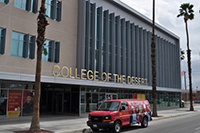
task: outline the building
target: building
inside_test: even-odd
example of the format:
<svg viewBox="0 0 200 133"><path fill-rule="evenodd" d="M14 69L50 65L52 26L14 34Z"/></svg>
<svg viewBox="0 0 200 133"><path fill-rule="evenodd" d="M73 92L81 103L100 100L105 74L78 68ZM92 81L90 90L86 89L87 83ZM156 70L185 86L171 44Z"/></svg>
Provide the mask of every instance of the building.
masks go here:
<svg viewBox="0 0 200 133"><path fill-rule="evenodd" d="M192 91L193 89L192 98L195 104L196 102L199 103L200 101L200 89L193 88ZM186 101L190 101L190 93L186 92L188 93L183 93L182 91L182 100Z"/></svg>
<svg viewBox="0 0 200 133"><path fill-rule="evenodd" d="M133 95L139 94L138 96L143 94L152 104L151 87L152 83L151 68L151 20L118 0L46 0L46 16L50 25L47 27L43 53L42 58L42 73L41 108L41 114L45 113L62 114L71 113L79 115L84 115L91 111L95 110L99 103L106 99L110 99L133 98ZM0 111L0 117L15 117L32 114L24 114L23 106L26 102L28 97L34 99L34 84L35 78L36 56L37 15L40 6L41 0L35 0L29 1L23 0L19 1L15 0L0 0L0 30L1 34L0 57L0 98L1 102ZM176 107L180 106L179 102L181 98L181 82L179 37L169 31L156 23L156 53L158 104L158 108Z"/></svg>

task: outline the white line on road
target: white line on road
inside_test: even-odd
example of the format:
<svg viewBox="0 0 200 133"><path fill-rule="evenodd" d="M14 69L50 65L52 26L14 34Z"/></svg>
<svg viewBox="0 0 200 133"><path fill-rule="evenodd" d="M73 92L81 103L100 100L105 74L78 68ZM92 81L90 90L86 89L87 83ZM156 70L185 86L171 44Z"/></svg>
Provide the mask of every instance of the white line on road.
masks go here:
<svg viewBox="0 0 200 133"><path fill-rule="evenodd" d="M194 130L200 130L200 127L199 127Z"/></svg>

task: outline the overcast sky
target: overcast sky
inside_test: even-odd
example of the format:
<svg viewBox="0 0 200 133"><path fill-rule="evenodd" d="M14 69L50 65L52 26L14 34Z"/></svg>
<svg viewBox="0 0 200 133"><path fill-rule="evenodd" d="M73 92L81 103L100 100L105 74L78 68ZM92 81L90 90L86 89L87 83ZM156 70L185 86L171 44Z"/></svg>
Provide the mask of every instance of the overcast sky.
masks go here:
<svg viewBox="0 0 200 133"><path fill-rule="evenodd" d="M196 87L200 88L200 0L187 0L189 1L183 0L175 0L177 1L171 0L155 0L156 2L155 6L156 4L155 11L156 9L155 18L155 22L159 24L175 34L180 37L180 47L186 52L187 47L186 46L186 38L185 25L184 21L182 17L177 18L177 14L179 14L179 9L181 4L184 3L189 3L194 5L193 10L194 8L194 15L195 15L193 20L188 20L188 24L190 41L190 48L192 51L192 82L193 88L197 88ZM149 18L152 19L152 4L153 0L120 0L123 2L134 9L143 14ZM187 82L187 89L189 84L188 75L187 60L187 56L185 53L185 57L186 57L184 61L181 61L181 71L186 71ZM182 77L182 88L184 88L183 75Z"/></svg>

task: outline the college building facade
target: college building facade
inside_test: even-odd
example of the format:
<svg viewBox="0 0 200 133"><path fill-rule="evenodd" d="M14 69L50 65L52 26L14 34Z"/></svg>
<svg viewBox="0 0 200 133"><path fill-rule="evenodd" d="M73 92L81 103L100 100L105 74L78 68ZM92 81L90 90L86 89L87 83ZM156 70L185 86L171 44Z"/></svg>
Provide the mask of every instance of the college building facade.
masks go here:
<svg viewBox="0 0 200 133"><path fill-rule="evenodd" d="M40 110L41 114L71 114L84 115L96 109L100 103L107 99L142 98L148 99L152 106L152 96L151 92L152 88L151 55L151 34L152 24L151 20L120 1L115 0L46 0L46 16L49 23L46 30L46 40L44 44L42 57L41 100ZM24 116L24 105L27 101L27 97L31 95L34 100L34 83L35 79L36 55L37 18L41 0L0 0L0 62L0 117L19 117ZM157 87L158 97L157 104L158 108L180 107L181 91L180 43L179 42L179 37L169 31L156 23L155 31L156 53Z"/></svg>

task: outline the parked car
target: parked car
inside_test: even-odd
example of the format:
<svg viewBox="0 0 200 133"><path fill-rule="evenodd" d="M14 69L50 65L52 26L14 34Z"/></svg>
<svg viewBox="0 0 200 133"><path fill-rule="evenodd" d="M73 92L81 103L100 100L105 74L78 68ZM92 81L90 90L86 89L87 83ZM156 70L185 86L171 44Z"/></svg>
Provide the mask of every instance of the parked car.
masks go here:
<svg viewBox="0 0 200 133"><path fill-rule="evenodd" d="M120 99L116 100L107 100L103 102L97 110L89 113L88 118L87 124L94 132L99 130L100 129L106 129L108 128L113 130L113 132L118 133L121 131L122 126L131 125L131 126L137 123L141 123L142 128L143 127L147 127L148 125L148 121L150 121L151 117L151 107L148 101L147 100L131 99Z"/></svg>

